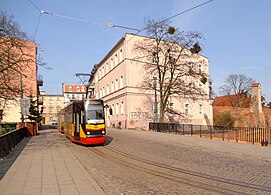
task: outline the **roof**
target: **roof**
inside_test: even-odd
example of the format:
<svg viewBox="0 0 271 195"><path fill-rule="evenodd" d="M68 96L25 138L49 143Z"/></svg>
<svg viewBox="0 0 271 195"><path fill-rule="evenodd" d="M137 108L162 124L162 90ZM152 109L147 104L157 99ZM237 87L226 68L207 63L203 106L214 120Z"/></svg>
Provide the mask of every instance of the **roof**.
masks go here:
<svg viewBox="0 0 271 195"><path fill-rule="evenodd" d="M219 96L214 99L213 106L223 106L234 107L239 107L248 108L250 104L251 100L251 98L245 94L231 94L233 95ZM240 105L238 106L238 102L240 102Z"/></svg>

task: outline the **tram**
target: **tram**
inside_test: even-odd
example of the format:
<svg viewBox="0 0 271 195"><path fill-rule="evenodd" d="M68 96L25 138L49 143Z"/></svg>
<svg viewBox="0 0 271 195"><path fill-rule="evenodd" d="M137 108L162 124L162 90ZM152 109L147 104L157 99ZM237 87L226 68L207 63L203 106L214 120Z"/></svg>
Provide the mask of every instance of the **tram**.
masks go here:
<svg viewBox="0 0 271 195"><path fill-rule="evenodd" d="M104 111L104 107L103 100L87 99L83 100L76 100L72 102L66 107L61 111L59 113L59 119L63 125L62 127L65 135L73 142L80 143L84 145L89 145L104 144L106 140L106 131ZM61 132L61 124L59 127Z"/></svg>
<svg viewBox="0 0 271 195"><path fill-rule="evenodd" d="M58 113L58 125L57 123L58 127L59 132L64 133L64 109L61 109Z"/></svg>

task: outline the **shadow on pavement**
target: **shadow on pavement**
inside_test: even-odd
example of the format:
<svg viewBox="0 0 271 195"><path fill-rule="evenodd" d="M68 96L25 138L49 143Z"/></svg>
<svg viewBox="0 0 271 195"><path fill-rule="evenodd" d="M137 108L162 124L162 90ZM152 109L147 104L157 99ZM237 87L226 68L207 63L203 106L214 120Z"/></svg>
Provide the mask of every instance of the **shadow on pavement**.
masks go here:
<svg viewBox="0 0 271 195"><path fill-rule="evenodd" d="M5 158L0 161L0 180L1 180L12 165L20 154L31 138L32 137L26 137L17 144Z"/></svg>

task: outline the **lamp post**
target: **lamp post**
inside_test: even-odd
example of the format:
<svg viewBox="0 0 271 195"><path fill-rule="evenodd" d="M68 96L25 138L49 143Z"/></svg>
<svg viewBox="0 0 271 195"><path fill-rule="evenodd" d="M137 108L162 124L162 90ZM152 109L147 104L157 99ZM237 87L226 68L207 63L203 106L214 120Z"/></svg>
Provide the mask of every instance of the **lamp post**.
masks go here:
<svg viewBox="0 0 271 195"><path fill-rule="evenodd" d="M153 77L153 87L155 92L154 107L154 121L156 124L157 121L157 117L158 109L157 105L158 107L157 98L157 77Z"/></svg>

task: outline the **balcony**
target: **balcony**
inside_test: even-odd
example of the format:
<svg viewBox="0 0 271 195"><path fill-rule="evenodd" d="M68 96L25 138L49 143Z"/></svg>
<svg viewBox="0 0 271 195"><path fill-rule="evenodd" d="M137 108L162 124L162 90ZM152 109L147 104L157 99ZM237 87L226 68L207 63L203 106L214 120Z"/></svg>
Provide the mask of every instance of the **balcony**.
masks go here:
<svg viewBox="0 0 271 195"><path fill-rule="evenodd" d="M43 76L42 75L38 75L37 78L37 85L39 86L43 86Z"/></svg>

